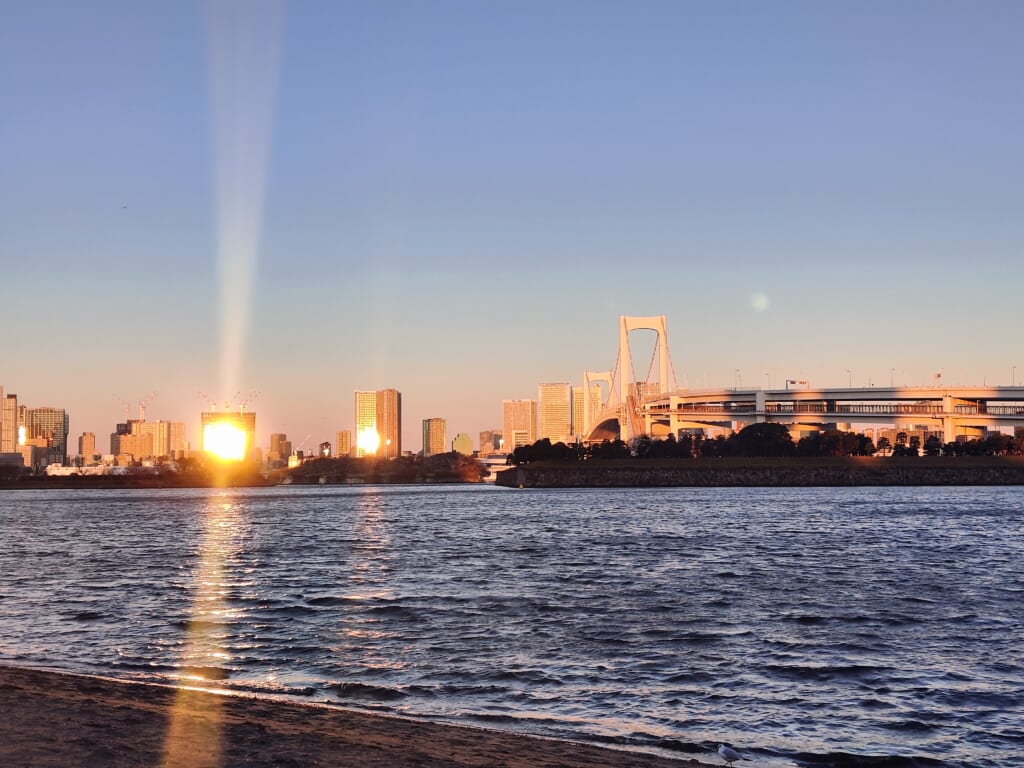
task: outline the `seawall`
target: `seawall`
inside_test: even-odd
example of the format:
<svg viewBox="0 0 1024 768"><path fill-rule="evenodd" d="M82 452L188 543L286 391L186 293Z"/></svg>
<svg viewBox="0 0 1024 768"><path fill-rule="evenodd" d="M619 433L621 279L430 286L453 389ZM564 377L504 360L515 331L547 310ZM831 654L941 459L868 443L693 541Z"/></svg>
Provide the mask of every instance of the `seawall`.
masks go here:
<svg viewBox="0 0 1024 768"><path fill-rule="evenodd" d="M588 461L577 464L555 464L533 463L497 473L496 485L517 488L650 487L792 487L1024 485L1024 457L928 457L897 459L883 458L796 459L711 459L646 462L642 460L615 462Z"/></svg>

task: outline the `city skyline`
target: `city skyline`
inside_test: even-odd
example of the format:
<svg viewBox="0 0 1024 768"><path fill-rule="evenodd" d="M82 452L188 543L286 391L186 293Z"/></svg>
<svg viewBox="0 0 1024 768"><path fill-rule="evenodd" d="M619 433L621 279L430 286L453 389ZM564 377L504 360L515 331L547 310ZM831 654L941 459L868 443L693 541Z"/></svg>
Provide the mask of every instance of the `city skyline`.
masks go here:
<svg viewBox="0 0 1024 768"><path fill-rule="evenodd" d="M822 387L895 383L1006 384L1024 377L1024 355L1015 336L1024 221L1018 181L1024 168L1024 105L1012 97L1024 58L1015 38L1024 10L1013 2L836 6L807 3L745 8L654 2L630 8L569 2L558 6L470 7L457 3L359 8L257 4L269 55L254 62L268 90L246 115L262 126L263 151L244 156L258 199L242 198L254 261L236 264L224 255L221 233L233 186L224 183L220 23L202 3L143 8L107 1L80 8L43 2L7 8L0 36L4 120L0 127L0 252L8 333L0 350L0 382L28 408L62 408L71 418L70 440L87 431L103 440L123 418L123 401L146 401L150 420L185 421L193 446L199 441L197 413L257 391L258 445L273 432L312 436L306 450L352 427L351 391L392 387L403 393L403 445L419 447L422 420L441 415L453 435L501 428L503 400L535 398L539 381L583 385L583 370L608 370L615 364L615 319L620 315L668 315L675 378L691 386L776 386L791 378Z"/></svg>

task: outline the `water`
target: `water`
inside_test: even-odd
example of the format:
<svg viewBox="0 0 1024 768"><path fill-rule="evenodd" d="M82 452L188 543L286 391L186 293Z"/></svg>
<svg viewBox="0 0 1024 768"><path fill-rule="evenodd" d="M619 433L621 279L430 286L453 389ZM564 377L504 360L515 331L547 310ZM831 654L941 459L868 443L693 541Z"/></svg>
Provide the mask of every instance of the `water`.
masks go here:
<svg viewBox="0 0 1024 768"><path fill-rule="evenodd" d="M1024 766L1024 514L1020 488L700 489L517 491L487 487L354 487L223 491L30 491L0 493L0 661L164 682L201 681L210 686L605 743L671 754L705 756L721 741L735 745L763 766Z"/></svg>

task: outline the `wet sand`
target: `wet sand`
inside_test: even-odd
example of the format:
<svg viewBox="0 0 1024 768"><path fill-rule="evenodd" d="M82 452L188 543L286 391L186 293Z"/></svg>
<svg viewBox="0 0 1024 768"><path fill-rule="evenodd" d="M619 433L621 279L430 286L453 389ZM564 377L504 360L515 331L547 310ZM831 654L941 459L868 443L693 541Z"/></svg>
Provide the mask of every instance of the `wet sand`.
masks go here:
<svg viewBox="0 0 1024 768"><path fill-rule="evenodd" d="M719 764L613 750L585 744L361 713L337 708L210 693L67 674L0 666L0 766L115 768L142 767L192 768L333 766L387 768L455 768L463 766L525 768L676 768Z"/></svg>

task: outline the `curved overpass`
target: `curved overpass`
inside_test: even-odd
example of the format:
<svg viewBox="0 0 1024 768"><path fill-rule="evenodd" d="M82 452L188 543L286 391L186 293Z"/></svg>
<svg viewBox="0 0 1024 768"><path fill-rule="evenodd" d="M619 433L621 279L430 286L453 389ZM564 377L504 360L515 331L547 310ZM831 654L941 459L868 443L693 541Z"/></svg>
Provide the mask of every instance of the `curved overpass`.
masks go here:
<svg viewBox="0 0 1024 768"><path fill-rule="evenodd" d="M589 440L598 441L623 435L623 422L628 420L627 434L648 434L654 436L677 434L678 430L715 427L738 430L752 423L772 422L790 425L792 429L815 430L838 424L904 424L927 425L943 430L944 442L954 442L957 436L973 429L990 429L1003 426L1024 426L1024 387L872 387L860 388L781 390L747 389L689 390L681 389L654 396L638 403L606 407L588 430Z"/></svg>

